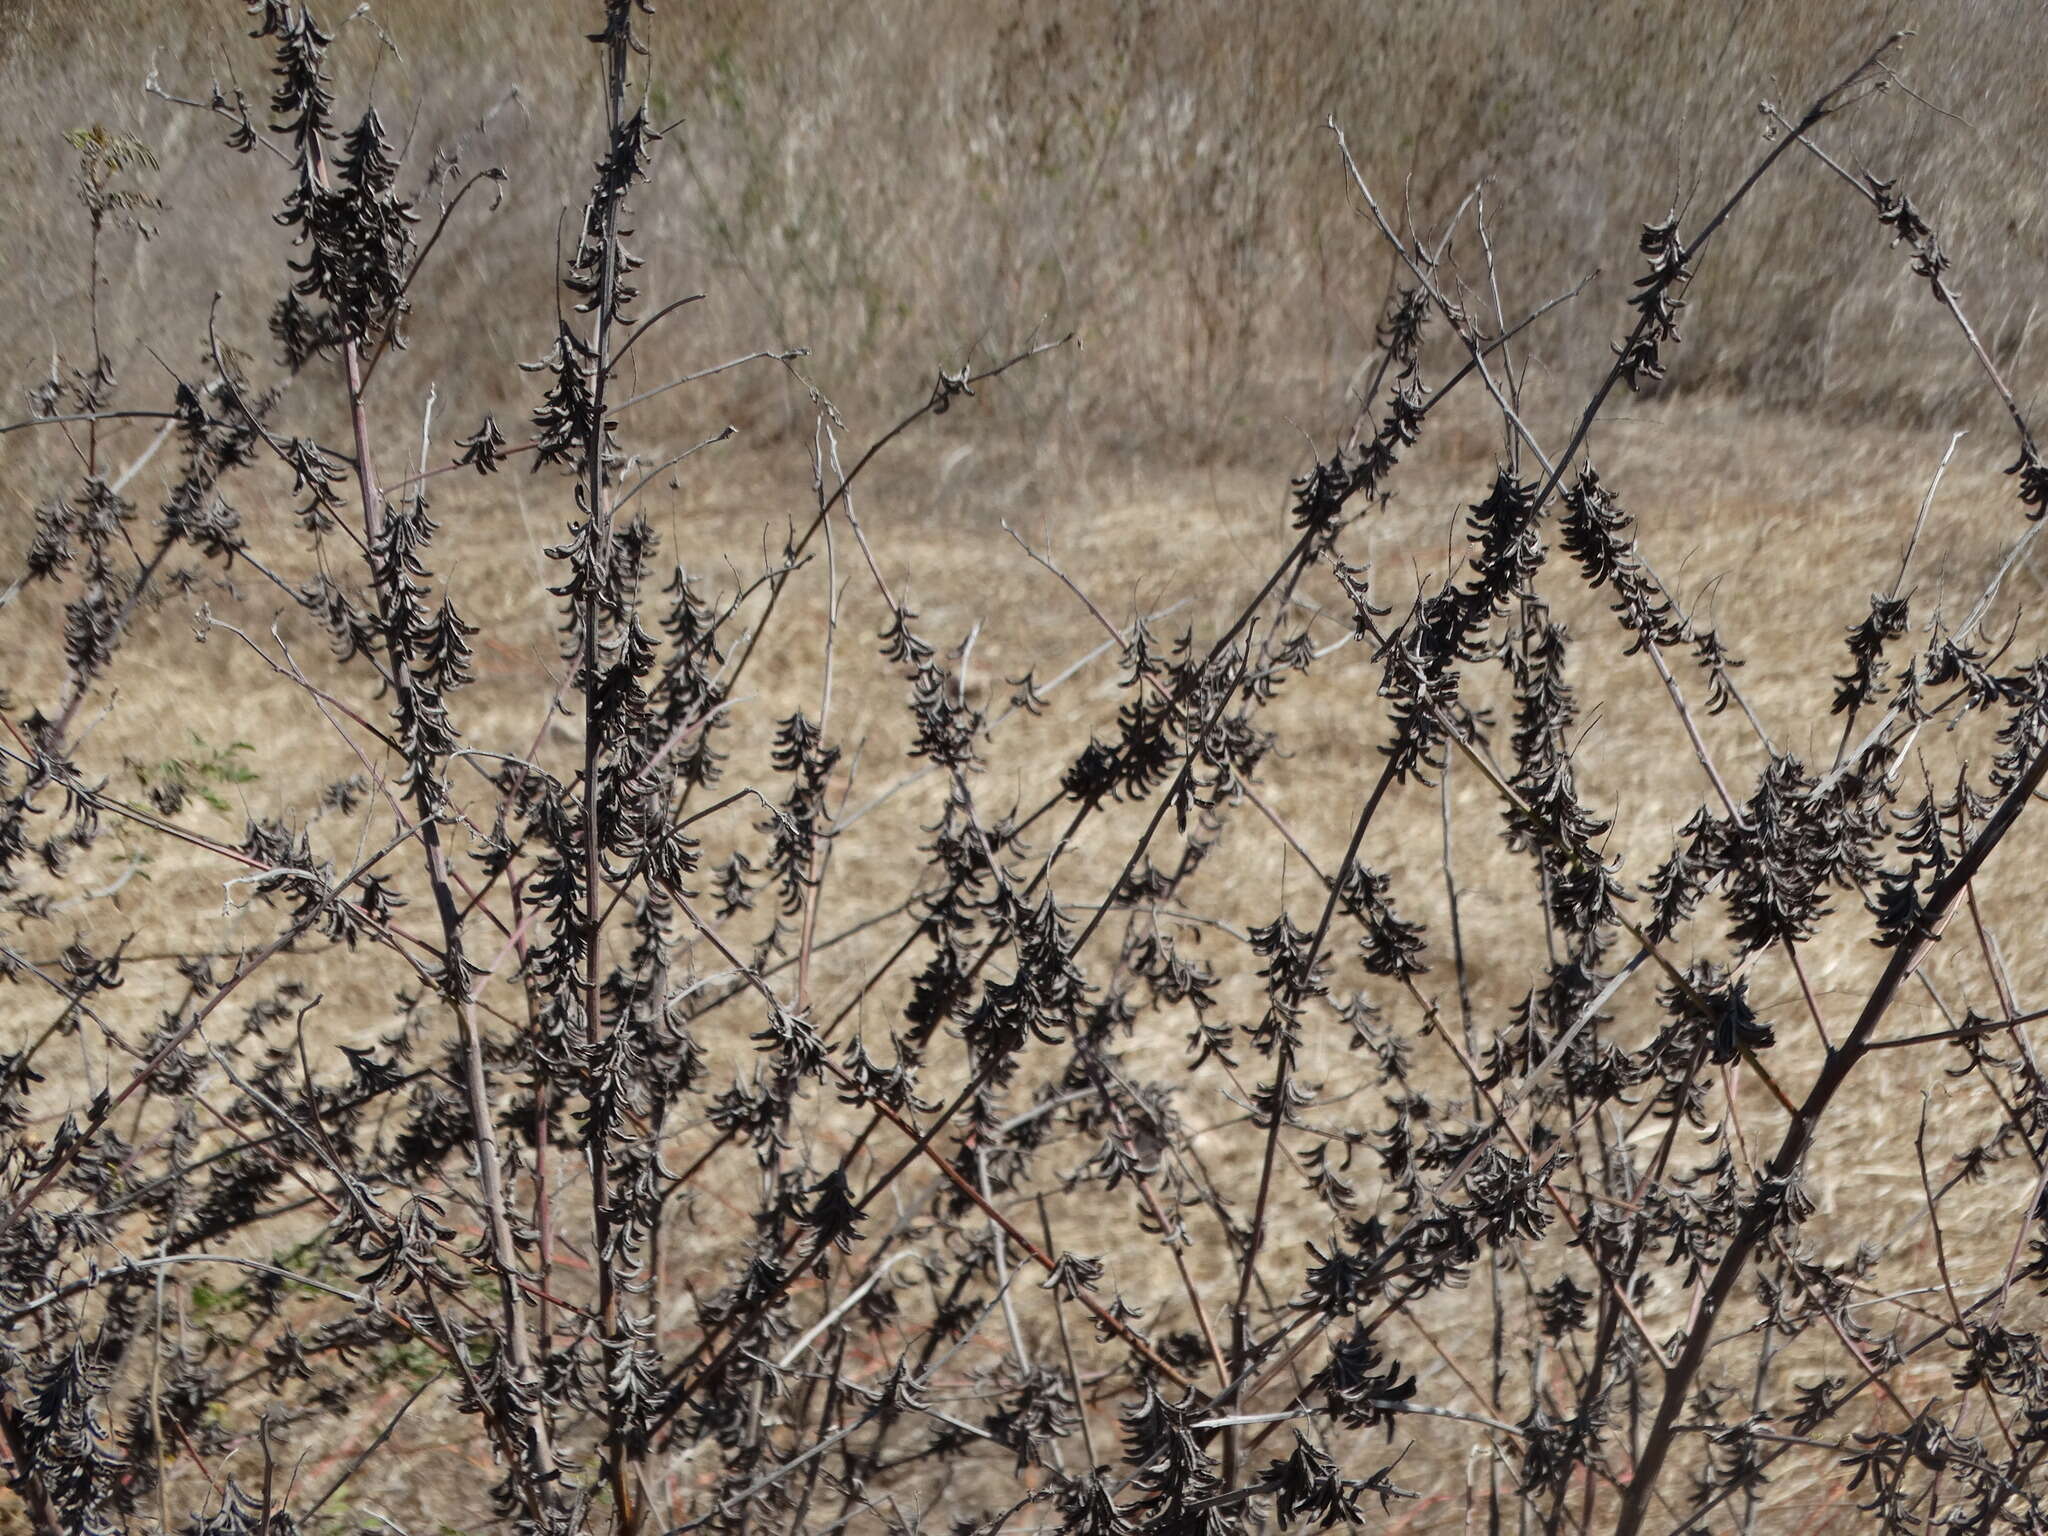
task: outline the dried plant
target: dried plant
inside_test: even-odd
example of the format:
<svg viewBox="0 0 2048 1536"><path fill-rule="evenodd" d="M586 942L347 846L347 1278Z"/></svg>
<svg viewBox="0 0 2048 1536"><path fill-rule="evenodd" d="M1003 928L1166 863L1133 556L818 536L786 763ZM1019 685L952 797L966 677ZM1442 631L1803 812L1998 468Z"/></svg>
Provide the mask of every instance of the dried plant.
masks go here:
<svg viewBox="0 0 2048 1536"><path fill-rule="evenodd" d="M1974 331L1923 202L1832 155L1821 135L1892 79L1889 37L1794 114L1708 216L1653 218L1611 363L1546 442L1517 352L1579 292L1508 317L1481 195L1430 240L1384 210L1340 133L1330 163L1361 243L1400 264L1353 420L1289 489L1289 533L1236 611L1166 632L1157 613L1117 620L1053 552L1018 541L1101 637L1078 663L1046 656L998 698L910 604L917 573L862 521L854 491L872 462L1061 341L942 370L864 453L788 347L728 364L785 368L812 406L811 502L777 550L664 552L642 492L724 438L638 448L626 357L692 313L633 226L667 146L643 92L648 6L595 7L603 127L581 216L564 219L529 431L485 418L454 438L378 393L411 328L461 323L413 305L442 233L506 179L442 152L416 187L378 107L344 111L328 33L302 5L250 6L272 86L175 97L275 174L289 257L260 347L209 313L196 368L130 407L98 333L99 264L150 203L145 145L98 129L74 136L92 253L91 361L34 385L22 430L59 444L9 605L24 656L50 628L51 695L8 700L0 752L0 965L17 999L0 1069L0 1451L33 1531L287 1532L398 1526L356 1490L405 1485L419 1419L452 1421L492 1480L459 1490L461 1529L1187 1535L1398 1522L1589 1533L1773 1529L1768 1490L1796 1469L1834 1468L1846 1505L1888 1531L2048 1531L2048 1091L1980 877L2015 854L2048 764L2048 670L1999 601L2048 510L2048 475L2022 403ZM1766 677L1651 565L1627 497L1589 451L1609 398L1664 377L1693 286L1756 185L1811 156L1849 181L1958 330L2016 431L2014 538L1968 613L1916 611L1913 560L1936 493L1925 493L1889 589L1863 599L1815 564L1812 600L1841 610L1845 655L1803 657L1813 709L1773 719ZM466 474L545 487L562 522L543 552L553 653L538 720L477 701L499 593L465 592L432 498ZM1815 1147L1882 1070L1969 1086L1966 1139L1943 1170L1919 1105L1917 1241L1887 1248L1815 1217ZM1463 550L1409 594L1359 553L1446 401L1499 426L1500 460L1462 515ZM235 742L106 749L156 615L196 611L199 636L259 665ZM1631 831L1659 860L1628 877L1589 719L1590 654L1647 679L1629 707L1676 722L1697 809ZM245 941L150 955L176 982L122 993L141 957L86 922L163 850L221 869ZM302 771L266 749L265 720L309 709L354 768L229 837L223 788ZM1353 662L1319 704L1356 718L1356 762L1291 752L1289 702ZM843 617L859 601L880 615L869 658L894 724L848 723L862 669ZM1354 808L1335 858L1277 808L1286 782ZM1962 1238L1943 1214L1955 1189L1989 1179L2010 1193L2003 1228ZM1025 727L1064 730L1056 773L1008 771ZM1936 987L1940 945L1982 955L1969 998ZM166 446L176 458L153 520L126 495ZM1118 703L1094 709L1067 682L1113 656ZM1494 844L1481 882L1453 832L1478 814ZM1900 1033L1907 989L1934 997L1946 1027ZM116 470L107 431L139 419L155 439ZM1277 838L1294 887L1276 902L1254 869ZM878 907L847 900L849 865L896 894ZM1508 956L1498 999L1476 983L1483 952ZM1469 211L1484 271L1449 255ZM1826 731L1831 761L1789 749Z"/></svg>

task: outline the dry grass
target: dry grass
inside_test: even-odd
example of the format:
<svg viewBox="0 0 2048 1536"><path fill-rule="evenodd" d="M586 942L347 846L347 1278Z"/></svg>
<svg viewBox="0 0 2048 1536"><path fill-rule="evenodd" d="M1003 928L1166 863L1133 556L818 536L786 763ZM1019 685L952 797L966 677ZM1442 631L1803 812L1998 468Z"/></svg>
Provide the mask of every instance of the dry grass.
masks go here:
<svg viewBox="0 0 2048 1536"><path fill-rule="evenodd" d="M1367 349L1391 265L1355 224L1322 123L1348 126L1374 185L1405 189L1422 224L1438 223L1484 177L1512 313L1604 268L1594 305L1615 316L1637 225L1733 185L1759 144L1758 100L1800 101L1870 39L1915 19L1891 4L1746 0L1735 9L1615 0L1543 7L1479 0L1360 13L1340 3L1113 5L1062 12L893 1L830 11L719 3L664 17L650 66L653 117L680 123L639 229L671 274L715 292L649 373L788 342L814 348L817 375L857 423L879 424L937 359L997 354L1033 328L1080 329L1087 351L1043 369L1011 397L1010 417L1084 473L1133 453L1238 462L1293 421L1319 421ZM70 169L58 132L101 117L158 145L168 166L161 237L107 293L125 374L150 369L144 341L182 367L210 292L223 290L229 334L250 334L283 247L263 240L268 198L250 161L193 152L215 129L140 93L151 60L170 87L265 86L234 3L70 5L22 0L0 47L0 87L11 102L77 105L0 115L10 216L0 234L0 360L15 376L38 367L77 314L79 226L57 191ZM505 208L457 223L422 294L421 341L386 398L414 399L434 380L458 418L503 405L510 362L538 355L552 305L544 251L583 171L594 122L570 7L419 0L376 12L399 52L359 21L343 33L345 69L401 113L417 145L512 172ZM1671 386L1858 420L1939 426L1991 423L1969 365L1858 206L1815 165L1800 163L1766 185L1702 274ZM1903 84L1829 139L1853 167L1903 179L1959 261L1986 345L2024 378L2048 265L2048 210L2033 149L2048 93L2031 0L1992 0L1932 12L1902 62ZM751 437L805 429L802 394L767 375L720 400ZM1537 376L1598 367L1610 338L1607 323L1554 330L1534 343Z"/></svg>

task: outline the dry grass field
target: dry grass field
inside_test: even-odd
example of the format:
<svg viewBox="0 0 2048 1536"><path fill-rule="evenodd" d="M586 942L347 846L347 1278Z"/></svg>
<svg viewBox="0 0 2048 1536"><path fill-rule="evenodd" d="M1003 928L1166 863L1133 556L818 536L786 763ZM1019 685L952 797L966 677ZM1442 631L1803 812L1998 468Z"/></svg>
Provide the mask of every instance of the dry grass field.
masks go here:
<svg viewBox="0 0 2048 1536"><path fill-rule="evenodd" d="M819 381L863 425L892 419L911 380L976 346L989 357L1042 328L1081 327L1087 350L1013 382L1006 411L1071 473L1135 455L1236 462L1327 416L1366 353L1392 269L1388 253L1361 238L1322 124L1346 126L1371 180L1436 225L1485 177L1507 310L1517 314L1597 269L1617 305L1638 226L1668 209L1700 210L1734 186L1763 142L1759 101L1801 102L1855 49L1899 27L1920 27L1901 63L1901 86L1842 124L1837 148L1853 168L1902 179L1967 274L1975 321L2002 362L2020 356L2035 333L2048 261L2048 203L2035 154L2045 78L2033 0L1986 0L1920 15L1877 0L1748 0L1712 7L1626 0L1550 6L1475 0L1371 11L1336 3L1092 5L1061 12L900 0L827 12L710 0L661 17L647 62L650 116L676 128L637 227L680 291L712 291L662 361L704 362L775 344L812 347ZM14 0L0 45L0 181L11 215L0 230L0 353L16 370L37 368L78 315L80 222L60 190L71 169L61 132L98 119L156 145L168 215L106 294L111 334L189 354L195 320L218 289L227 315L260 315L284 250L260 165L204 150L219 134L140 89L152 68L168 90L262 86L235 3ZM343 30L335 55L416 148L508 170L505 206L451 227L417 297L451 323L422 326L393 397L414 401L431 379L457 418L516 403L511 367L545 345L555 224L585 176L596 112L575 6L412 0ZM1761 185L1696 287L1670 384L1848 420L1967 426L1985 406L1971 364L1852 198L1815 164L1793 164ZM731 382L718 399L752 438L808 429L801 395L767 376ZM1532 340L1535 365L1572 380L1605 363L1604 323L1553 326Z"/></svg>
<svg viewBox="0 0 2048 1536"><path fill-rule="evenodd" d="M638 506L674 561L721 607L776 562L817 508L815 386L836 405L846 463L923 399L936 369L1079 335L916 424L861 477L849 505L894 598L914 609L965 697L998 718L974 796L986 816L1032 811L1128 696L1108 626L1192 634L1199 656L1260 589L1293 540L1290 483L1348 430L1392 270L1322 123L1348 129L1362 172L1434 238L1483 177L1498 295L1468 211L1453 258L1478 313L1515 315L1602 274L1519 342L1527 421L1552 453L1626 332L1637 227L1716 206L1764 147L1755 102L1802 100L1891 27L1894 7L1748 4L662 7L644 66L652 118L677 124L636 199L644 309L701 288L620 370L632 394L760 348L806 347L651 399L622 416L629 482L731 424L736 436L649 480ZM1952 325L1863 202L1807 157L1793 154L1733 222L1691 292L1667 385L1611 400L1583 448L1638 521L1641 552L1681 608L1741 658L1742 708L1698 718L1707 757L1743 799L1775 751L1826 769L1840 750L1843 640L1911 548L1912 618L1953 630L1997 581L1980 633L2018 668L2042 650L2048 561L2013 555L2012 427ZM25 1135L40 1145L134 1064L125 1052L188 997L176 961L216 956L223 973L279 931L232 858L249 821L278 818L306 832L317 857L345 868L390 837L394 802L321 800L324 786L404 766L365 723L388 706L284 590L356 551L297 533L289 474L257 468L234 494L262 565L199 573L141 611L79 713L75 758L131 805L180 770L206 789L163 820L117 823L60 876L36 875L0 920L0 946L27 966L0 1013L0 1051L40 1038L55 1013L49 976L75 937L101 953L125 942L124 985L41 1056ZM264 69L239 7L0 6L0 360L11 382L90 354L68 130L99 120L154 146L155 238L108 237L100 330L125 384L153 401L206 347L207 314L259 375L263 316L289 250L268 215L279 170L218 149L220 124L139 88L203 98ZM377 380L385 479L448 461L486 410L522 437L539 383L514 370L546 349L557 224L567 220L603 127L570 8L453 0L378 6L334 51L353 108L369 88L414 165L459 146L464 173L502 165L504 205L455 221L416 295L410 345ZM735 638L762 626L721 740L729 786L779 793L768 764L776 723L801 709L842 751L806 987L818 1016L886 1043L901 1021L910 973L864 984L913 928L947 776L910 755L903 678L875 652L890 615L852 523L818 543L772 613L757 590L738 609ZM2048 82L2039 5L1941 8L1909 45L1898 81L1830 139L1848 165L1904 177L1955 261L1971 317L2023 408L2040 399ZM1809 1156L1806 1241L1830 1263L1868 1244L1876 1260L1854 1305L1875 1338L1938 1329L1953 1299L1998 1291L2022 1240L2040 1168L2019 1151L1950 1190L1958 1159L2010 1113L1991 1074L1924 1051L1877 1053L1829 1115ZM1246 1022L1264 1005L1247 933L1284 910L1312 921L1389 727L1372 643L1348 643L1352 610L1326 568L1261 621L1322 647L1261 715L1278 741L1210 863L1154 920L1217 972L1218 1013ZM1414 1049L1410 1089L1479 1113L1451 1042L1501 1031L1551 959L1527 860L1502 846L1501 798L1457 757L1441 790L1399 785L1359 856L1430 935L1413 992L1372 980L1386 1025ZM455 697L466 745L549 763L566 780L582 753L581 716L550 711L564 689L558 607L544 556L574 512L561 473L443 474L430 482L434 587L478 627L476 681ZM1608 614L1608 594L1557 579L1545 593L1573 638L1578 793L1614 830L1601 843L1633 893L1669 852L1679 827L1713 796L1682 721ZM1433 416L1375 508L1343 535L1397 621L1470 559L1464 524L1508 451L1498 414L1475 387ZM2042 1007L2042 822L2023 820L1883 1026L1893 1036L1942 1030L1969 1004ZM298 1004L315 1071L393 1031L419 978L387 950L308 941L261 973L272 1017L226 1008L211 1042L250 1060L292 1043ZM440 1386L313 1528L460 1531L481 1527L481 1488L500 1475L476 1427ZM1548 1505L1515 1497L1511 1438L1416 1414L1359 1439L1359 1476L1409 1446L1390 1530L1537 1529ZM1800 950L1802 979L1782 948L1756 956L1751 1000L1776 1025L1768 1071L1795 1099L1824 1065L1812 1017L1841 1032L1877 982L1887 957L1853 894ZM1119 1059L1134 1077L1174 1088L1187 1150L1216 1188L1251 1200L1265 1134L1245 1112L1261 1068L1191 1070L1185 1008L1143 1018ZM1513 1425L1546 1383L1483 1373L1501 1270L1388 1322L1419 1403ZM1049 1154L1031 1191L1159 1330L1191 1329L1185 1286L1126 1191L1061 1187L1080 1155ZM703 1297L750 1234L756 1173L743 1148L717 1162L652 1261L662 1343L687 1350ZM1838 1455L1791 1454L1760 1496L1696 1527L1816 1536L1870 1520ZM1333 1026L1309 1035L1294 1066L1328 1145L1352 1139L1372 1209L1381 1075ZM348 1414L279 1428L306 1486L325 1486L428 1378L418 1360L380 1357ZM0 637L7 715L66 698L63 601L52 584L9 588ZM39 502L77 478L77 432L0 436L0 581L13 581ZM1753 1072L1714 1068L1710 1130L1680 1132L1682 1166L1764 1156L1785 1109ZM1151 803L1106 807L1055 891L1075 927L1114 886ZM246 1488L262 1457L245 1427L226 1427L226 1460L174 1457L138 1514L204 1507L231 1470ZM91 450L151 509L174 475L155 421L106 423ZM1928 723L1899 771L1943 786L1982 770L1995 722ZM927 1528L1001 1512L1004 1468L894 1490ZM1831 1430L1956 1396L1952 1357L1913 1359ZM1284 1177L1265 1242L1275 1291L1332 1212ZM759 1009L713 1011L693 1026L714 1081L745 1077ZM1639 1051L1663 1026L1649 967L1607 1004L1606 1036ZM339 442L348 405L331 369L290 384L280 410ZM805 1162L828 1166L866 1117L819 1091L802 1118ZM762 843L757 802L695 826L705 866ZM1824 1327L1786 1344L1778 1376L1854 1374L1856 1364ZM1640 1301L1650 1332L1675 1335L1698 1303L1664 1271ZM708 1445L655 1458L672 1502L717 1475ZM319 1232L319 1211L291 1209L244 1242L273 1256ZM1015 1331L1041 1359L1059 1347L1045 1293L1031 1289ZM529 1002L504 968L479 994L484 1013L516 1032ZM188 1270L168 1284L180 1335L204 1336L206 1295ZM1670 959L1726 958L1712 898ZM1198 1243L1193 1286L1214 1295L1236 1283L1228 1246ZM702 1120L672 1127L659 1155L672 1171L714 1144ZM478 759L451 767L464 806L485 821L493 798ZM424 945L432 904L416 874L393 928ZM773 897L718 927L744 954L764 937ZM1043 714L1006 713L1016 680L1060 678ZM2021 1285L2003 1313L2015 1331L2048 1328L2048 1305ZM1471 669L1504 743L1513 702L1494 669ZM174 1105L150 1103L122 1131L137 1149L162 1136ZM1015 1103L1063 1070L1058 1051L1028 1058ZM679 943L680 969L726 974L717 946ZM1671 1530L1690 1496L1670 1475L1651 1529ZM1020 868L1043 860L1064 809L1027 834ZM1106 922L1082 963L1107 976L1119 942ZM1444 378L1460 355L1440 330L1422 376ZM999 1322L978 1345L991 1372L1011 1341ZM1120 1402L1085 1410L1106 1448ZM224 1109L236 1097L206 1069L197 1093ZM848 1379L879 1379L889 1364L849 1355ZM439 1062L439 1023L417 1042L416 1064Z"/></svg>

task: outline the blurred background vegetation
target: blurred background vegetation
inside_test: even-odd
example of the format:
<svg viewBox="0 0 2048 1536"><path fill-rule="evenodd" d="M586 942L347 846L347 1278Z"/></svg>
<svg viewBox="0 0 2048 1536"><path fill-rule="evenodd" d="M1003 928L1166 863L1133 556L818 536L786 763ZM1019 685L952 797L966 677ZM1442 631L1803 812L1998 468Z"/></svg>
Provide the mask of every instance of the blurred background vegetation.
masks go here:
<svg viewBox="0 0 2048 1536"><path fill-rule="evenodd" d="M760 347L808 346L807 372L864 432L918 400L934 367L1002 353L1032 334L1078 330L1084 345L1013 381L1004 409L1034 444L1129 461L1218 461L1329 422L1366 346L1391 276L1389 258L1358 217L1324 120L1344 126L1374 187L1433 231L1482 177L1506 309L1516 313L1604 267L1577 320L1537 334L1524 358L1541 373L1599 368L1622 325L1637 226L1676 205L1695 228L1760 152L1759 100L1798 104L1912 15L1895 5L1806 0L1346 3L1342 0L1134 0L1084 5L885 0L827 6L708 2L660 6L648 109L673 131L636 206L650 302L703 288L712 296L642 359L643 385ZM242 88L260 111L269 86L240 5L228 0L15 0L1 6L0 365L20 384L43 375L52 349L83 359L85 233L64 132L96 122L137 135L160 153L158 237L132 255L109 251L105 334L128 385L196 354L211 291L221 291L223 335L260 355L286 241L243 243L278 195L275 169L206 145L225 125L144 92L149 68L174 95ZM415 345L385 393L414 403L434 383L449 420L524 413L532 392L509 365L543 352L552 331L551 250L597 138L582 7L483 0L392 0L344 24L336 78L360 85L412 147L413 186L436 152L510 173L502 207L462 210L419 287ZM1803 154L1768 180L1702 269L1667 390L1726 393L1760 408L1821 409L1846 423L1969 427L1996 403L1865 205ZM1823 132L1846 165L1899 179L1941 234L1984 342L2029 402L2048 248L2038 137L2048 112L2048 15L2040 0L1976 0L1929 8L1894 89ZM765 367L718 395L719 410L760 445L808 422L796 382ZM1468 216L1450 258L1490 313L1483 260ZM1840 252L1825 271L1791 252Z"/></svg>

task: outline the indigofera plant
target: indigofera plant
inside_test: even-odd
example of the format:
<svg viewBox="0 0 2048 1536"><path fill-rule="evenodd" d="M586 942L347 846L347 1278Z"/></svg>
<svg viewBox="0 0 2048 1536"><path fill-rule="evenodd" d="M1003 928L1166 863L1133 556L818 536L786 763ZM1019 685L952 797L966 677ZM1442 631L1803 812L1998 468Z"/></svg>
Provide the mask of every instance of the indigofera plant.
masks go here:
<svg viewBox="0 0 2048 1536"><path fill-rule="evenodd" d="M1893 183L1840 170L1820 132L1891 78L1892 37L1811 100L1708 215L1652 219L1611 365L1547 441L1516 354L1576 290L1510 319L1478 200L1491 318L1446 252L1390 220L1340 134L1331 173L1397 271L1349 426L1290 485L1281 547L1227 613L1114 615L1050 553L1025 545L1101 641L988 687L973 654L910 606L928 580L861 520L855 489L876 457L1060 342L937 374L864 453L786 345L738 361L786 368L813 421L809 503L772 549L669 548L645 491L703 449L639 441L637 373L693 301L633 238L634 204L664 162L644 76L652 8L627 0L592 7L602 114L593 180L556 253L559 303L529 367L530 422L449 431L384 395L408 329L440 325L419 280L471 190L506 178L442 152L420 182L375 103L344 109L333 35L299 4L249 7L272 87L171 97L273 173L288 257L267 316L204 315L195 369L133 407L98 333L101 246L146 208L147 148L101 130L74 136L93 261L92 359L33 385L23 428L51 443L6 620L24 636L0 746L0 965L14 1000L0 1052L0 1458L35 1532L405 1530L357 1490L446 1510L462 1530L1207 1536L1392 1522L1548 1532L1793 1530L1765 1501L1793 1469L1823 1468L1848 1506L1888 1531L2048 1531L2048 1096L2020 987L1975 882L2019 840L2048 766L2048 670L1998 604L2048 495L2027 414L1972 328L1927 217ZM1814 591L1841 611L1845 656L1803 658L1829 701L1814 718L1772 719L1764 665L1652 567L1630 498L1589 450L1609 396L1666 379L1717 233L1796 150L1850 179L1981 362L2019 437L2014 542L1966 615L1926 604L1909 579L1931 488L1886 592ZM1945 1172L1916 1139L1924 1244L1890 1252L1817 1219L1814 1150L1848 1098L1903 1062L1970 1087L1991 1118ZM169 611L261 669L237 716L310 709L348 768L321 784L256 729L175 757L118 744L128 670L179 666L144 621ZM1450 400L1498 423L1500 460L1461 503L1457 555L1407 593L1364 555L1401 472ZM462 588L472 496L547 497L545 696L510 709L484 658L530 644L493 595ZM1588 725L1616 668L1647 679L1631 707L1675 721L1694 805L1673 823L1625 828ZM219 871L237 935L144 954L87 921L167 854ZM1943 1204L1979 1180L2010 1191L1990 1268L1954 1263ZM1339 764L1289 745L1309 689L1371 745ZM418 1426L438 1414L489 1481L429 1490ZM1928 973L1938 943L1982 951L1981 994L1953 998ZM1459 837L1497 844L1489 905L1460 904ZM1345 841L1323 849L1275 790L1342 803ZM1808 973L1855 936L1849 1011ZM1908 989L1933 996L1946 1027L1896 1033ZM255 786L275 809L222 831L232 796ZM1112 703L1066 685L1098 662L1115 668ZM1638 876L1611 846L1625 832L1658 853ZM1258 862L1277 845L1290 875L1275 904ZM1064 729L1050 772L1016 746ZM117 465L129 421L156 439ZM1937 782L1925 741L1956 744Z"/></svg>

